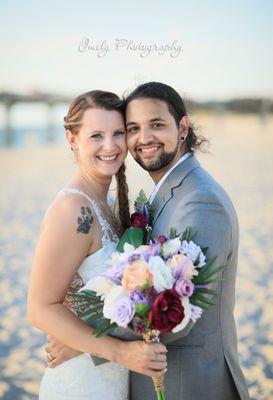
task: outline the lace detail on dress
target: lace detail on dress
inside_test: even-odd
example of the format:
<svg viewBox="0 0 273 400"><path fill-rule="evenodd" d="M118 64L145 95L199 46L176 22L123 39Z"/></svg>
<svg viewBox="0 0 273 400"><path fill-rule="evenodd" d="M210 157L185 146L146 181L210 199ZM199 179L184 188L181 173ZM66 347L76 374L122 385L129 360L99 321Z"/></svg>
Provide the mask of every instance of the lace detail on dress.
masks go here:
<svg viewBox="0 0 273 400"><path fill-rule="evenodd" d="M98 206L96 202L92 199L85 193L76 188L66 188L68 189L63 189L57 194L60 195L64 195L68 193L73 194L78 194L84 196L91 204L95 212L102 229L103 236L102 237L102 246L103 246L108 242L114 242L118 243L119 239L117 235L112 229L109 223L102 217L100 208Z"/></svg>

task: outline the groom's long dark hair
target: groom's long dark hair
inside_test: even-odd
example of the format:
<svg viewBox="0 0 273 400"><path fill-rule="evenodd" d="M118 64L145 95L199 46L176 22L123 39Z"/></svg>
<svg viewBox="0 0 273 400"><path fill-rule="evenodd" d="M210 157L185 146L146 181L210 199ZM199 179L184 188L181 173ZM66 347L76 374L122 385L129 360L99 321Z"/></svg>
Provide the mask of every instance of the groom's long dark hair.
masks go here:
<svg viewBox="0 0 273 400"><path fill-rule="evenodd" d="M185 104L182 98L177 91L170 86L159 82L148 82L140 85L124 99L125 107L132 101L136 99L155 99L163 101L167 104L170 113L174 118L176 122L177 127L179 127L179 124L182 117L188 115ZM201 149L203 145L208 144L208 140L203 136L196 133L195 129L191 123L190 124L187 137L184 143L185 143L186 151L194 152L194 150Z"/></svg>

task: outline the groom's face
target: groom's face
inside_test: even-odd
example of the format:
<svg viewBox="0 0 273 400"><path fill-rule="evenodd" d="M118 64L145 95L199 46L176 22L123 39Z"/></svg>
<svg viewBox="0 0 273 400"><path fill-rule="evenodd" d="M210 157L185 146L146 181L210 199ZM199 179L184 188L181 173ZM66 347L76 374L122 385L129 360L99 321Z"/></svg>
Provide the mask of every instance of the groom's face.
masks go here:
<svg viewBox="0 0 273 400"><path fill-rule="evenodd" d="M165 169L169 169L177 160L181 156L181 152L179 136L179 131L174 118L170 113L167 105L164 101L153 99L137 99L130 102L126 109L127 144L129 150L136 161L143 168L148 171L153 175L158 171Z"/></svg>

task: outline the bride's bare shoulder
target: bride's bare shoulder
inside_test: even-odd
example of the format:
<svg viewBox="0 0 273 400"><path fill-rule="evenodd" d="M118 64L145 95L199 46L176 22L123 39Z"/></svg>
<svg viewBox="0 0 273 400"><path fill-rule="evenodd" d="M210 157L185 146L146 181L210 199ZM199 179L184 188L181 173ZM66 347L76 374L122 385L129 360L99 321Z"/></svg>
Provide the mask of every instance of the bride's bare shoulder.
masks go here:
<svg viewBox="0 0 273 400"><path fill-rule="evenodd" d="M44 217L42 221L40 230L42 231L45 226L49 226L52 224L62 226L67 228L71 227L78 233L88 234L90 232L91 226L94 220L94 213L91 205L89 201L83 196L77 193L64 193L66 194L57 195L49 206L45 213Z"/></svg>

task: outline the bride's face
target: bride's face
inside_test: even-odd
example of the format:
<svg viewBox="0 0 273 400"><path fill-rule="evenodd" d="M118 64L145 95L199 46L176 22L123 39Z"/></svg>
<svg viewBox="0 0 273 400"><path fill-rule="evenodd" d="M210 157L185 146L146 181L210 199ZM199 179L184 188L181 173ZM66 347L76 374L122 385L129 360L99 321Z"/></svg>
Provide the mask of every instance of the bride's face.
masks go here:
<svg viewBox="0 0 273 400"><path fill-rule="evenodd" d="M112 176L117 173L125 159L127 154L126 133L123 116L118 111L112 110L96 109L92 108L85 111L83 117L81 126L78 133L75 137L75 142L78 148L78 162L85 172L102 176Z"/></svg>

